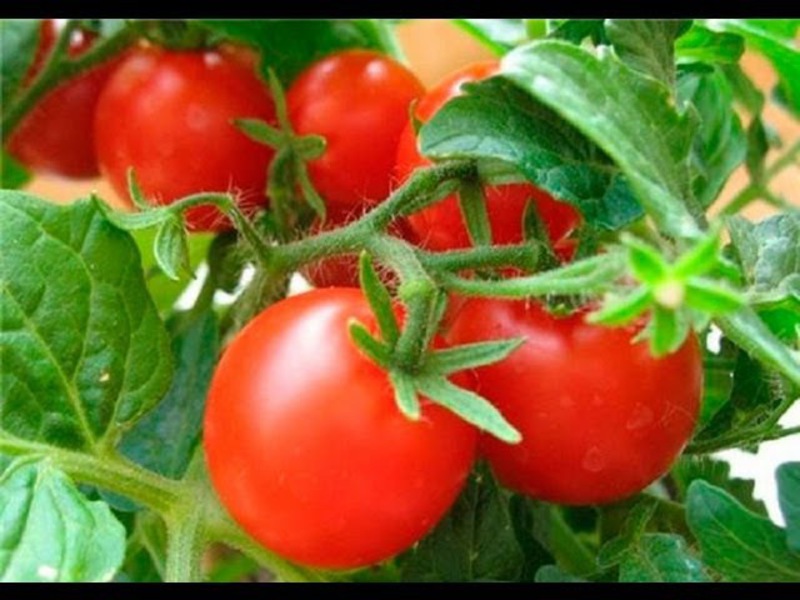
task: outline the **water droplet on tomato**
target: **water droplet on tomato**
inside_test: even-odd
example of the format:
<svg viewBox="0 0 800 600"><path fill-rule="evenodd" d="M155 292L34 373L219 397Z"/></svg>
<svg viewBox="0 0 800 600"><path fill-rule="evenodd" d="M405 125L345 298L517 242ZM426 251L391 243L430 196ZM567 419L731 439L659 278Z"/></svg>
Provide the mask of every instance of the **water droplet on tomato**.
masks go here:
<svg viewBox="0 0 800 600"><path fill-rule="evenodd" d="M605 467L606 461L600 449L596 446L592 446L585 455L582 464L583 468L591 472L596 473L600 471Z"/></svg>
<svg viewBox="0 0 800 600"><path fill-rule="evenodd" d="M654 416L653 410L649 406L639 403L635 407L631 415L626 423L626 428L629 430L634 430L642 428L652 423Z"/></svg>

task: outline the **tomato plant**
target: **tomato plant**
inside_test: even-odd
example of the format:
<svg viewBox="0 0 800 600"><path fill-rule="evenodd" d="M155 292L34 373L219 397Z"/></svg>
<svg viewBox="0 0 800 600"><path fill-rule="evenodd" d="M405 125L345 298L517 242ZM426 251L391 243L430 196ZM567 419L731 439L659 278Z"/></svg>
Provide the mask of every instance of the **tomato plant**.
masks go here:
<svg viewBox="0 0 800 600"><path fill-rule="evenodd" d="M100 173L94 147L93 126L95 111L100 93L116 66L118 60L112 60L76 77L69 79L53 90L26 116L9 140L9 151L24 164L37 171L50 173L74 179L95 177ZM55 44L56 26L52 20L44 20L41 25L40 41L32 67L26 79L33 80ZM78 56L90 49L93 34L78 30L71 40L68 51L71 56Z"/></svg>
<svg viewBox="0 0 800 600"><path fill-rule="evenodd" d="M483 299L466 301L454 318L447 338L454 343L469 343L493 338L522 337L526 342L505 361L481 368L476 372L477 390L495 404L523 434L523 443L508 445L487 435L481 448L500 480L510 487L536 498L561 504L593 504L617 501L642 490L668 470L690 438L698 418L702 389L702 358L699 343L692 334L678 351L663 358L653 358L644 342L634 343L636 328L609 328L585 323L586 310L561 318L551 315L537 303Z"/></svg>
<svg viewBox="0 0 800 600"><path fill-rule="evenodd" d="M386 374L362 355L347 335L348 322L354 318L374 328L374 318L360 289L331 288L308 292L273 305L250 322L228 347L211 384L205 418L204 444L212 480L224 504L249 533L270 548L298 562L323 567L350 568L379 562L409 547L435 525L463 487L474 458L478 432L444 408L425 403L422 420L412 423L397 410ZM302 376L294 369L302 362Z"/></svg>
<svg viewBox="0 0 800 600"><path fill-rule="evenodd" d="M266 171L274 151L249 139L234 126L233 119L248 117L274 121L274 106L266 87L253 70L251 61L242 59L241 52L209 50L175 51L152 46L134 49L115 72L101 95L95 116L95 143L101 170L120 197L129 200L127 177L129 168L133 168L142 191L146 197L158 204L168 204L180 197L199 192L234 192L241 206L251 211L265 204ZM192 230L221 230L231 226L214 207L200 206L187 211L187 223Z"/></svg>
<svg viewBox="0 0 800 600"><path fill-rule="evenodd" d="M787 185L800 153L790 128L799 113L797 20L453 19L427 24L442 33L453 26L485 47L490 60L468 64L426 93L420 82L430 53L414 50L417 22L379 19L68 19L58 25L35 20L0 19L3 62L0 72L0 281L0 581L629 582L800 581L800 463L791 460L798 433L800 230L797 191ZM83 156L82 141L93 137L103 178L135 206L116 209L91 186L77 198L43 198L24 189L39 167L14 152L14 141L62 89L115 64L89 121L78 107L51 108L69 116L71 159ZM764 468L754 481L740 473L736 449ZM783 465L764 465L764 442L773 442ZM298 274L322 288L298 295ZM435 68L451 46L437 39ZM741 60L747 49L764 60Z"/></svg>
<svg viewBox="0 0 800 600"><path fill-rule="evenodd" d="M523 238L523 217L526 206L530 201L534 202L547 229L551 242L558 243L565 239L578 223L579 215L571 206L556 199L530 183L489 186L484 188L486 208L494 242L501 244L519 243ZM409 217L410 225L422 244L434 250L465 248L471 245L469 235L459 208L457 196L453 195ZM415 107L415 117L422 122L426 122L450 99L461 94L461 85L493 76L499 71L499 62L487 61L470 65L448 76L424 96ZM431 163L419 153L413 124L409 122L401 135L397 151L396 172L399 179L404 180L417 169Z"/></svg>
<svg viewBox="0 0 800 600"><path fill-rule="evenodd" d="M350 50L333 54L313 64L297 77L287 92L287 102L290 119L297 133L322 135L326 141L325 154L308 164L309 174L313 183L326 202L332 217L342 223L348 215L385 198L391 189L394 159L400 134L408 121L410 103L423 94L424 88L413 73L397 61L385 55L366 50Z"/></svg>

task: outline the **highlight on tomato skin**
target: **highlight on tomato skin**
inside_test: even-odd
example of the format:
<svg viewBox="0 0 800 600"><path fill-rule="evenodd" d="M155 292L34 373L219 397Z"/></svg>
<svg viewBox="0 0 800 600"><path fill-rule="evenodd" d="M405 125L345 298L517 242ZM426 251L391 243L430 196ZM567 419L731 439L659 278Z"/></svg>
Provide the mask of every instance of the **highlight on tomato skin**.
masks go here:
<svg viewBox="0 0 800 600"><path fill-rule="evenodd" d="M204 445L212 484L225 508L250 535L272 551L299 563L320 568L349 569L381 562L410 547L432 529L452 505L465 484L477 452L478 430L447 410L423 399L421 420L411 422L397 408L387 374L363 355L349 338L348 325L355 318L373 332L378 328L362 291L354 288L325 288L289 297L265 309L234 338L221 358L210 387L204 422Z"/></svg>
<svg viewBox="0 0 800 600"><path fill-rule="evenodd" d="M202 192L233 193L242 209L249 215L268 202L265 193L268 167L274 155L274 149L250 139L234 125L233 119L249 117L275 124L274 104L266 84L256 74L253 61L243 51L224 48L213 50L170 50L153 46L141 46L132 50L110 79L101 96L95 116L95 143L102 172L120 197L130 202L127 186L128 169L133 168L143 195L157 204L168 204L181 197ZM211 205L193 207L185 213L188 229L196 231L220 231L232 228L229 219Z"/></svg>
<svg viewBox="0 0 800 600"><path fill-rule="evenodd" d="M568 237L580 222L580 215L571 205L559 201L543 190L530 183L484 186L487 210L494 244L513 244L523 241L523 217L526 206L530 201L534 201L554 245ZM409 223L423 246L436 251L465 248L472 245L459 208L457 196L453 194L445 199L410 216ZM499 61L491 60L471 64L451 74L426 94L415 107L415 117L424 124L449 100L462 93L462 84L478 81L496 75L500 69ZM402 133L397 149L395 176L399 182L404 182L417 169L432 163L419 152L414 125L409 122Z"/></svg>
<svg viewBox="0 0 800 600"><path fill-rule="evenodd" d="M669 469L689 440L697 422L703 386L702 355L697 337L692 333L679 350L659 360L651 356L646 342L630 342L638 332L638 327L611 328L585 323L585 309L564 317L553 316L536 302L483 299L470 299L462 303L445 336L449 343L456 344L523 336L525 343L504 360L475 370L475 391L491 401L523 435L523 442L512 446L484 434L480 448L499 480L506 486L540 500L567 505L602 504L624 499L644 489Z"/></svg>
<svg viewBox="0 0 800 600"><path fill-rule="evenodd" d="M10 136L8 143L8 151L22 163L34 171L74 179L84 179L96 177L100 172L94 146L93 128L95 111L101 92L121 59L117 57L65 81L44 96L22 120ZM48 55L52 50L56 40L57 26L52 18L41 21L39 44L33 61L25 79L25 86L29 85L41 70ZM78 30L70 41L68 52L71 57L80 56L90 48L96 36L91 32Z"/></svg>

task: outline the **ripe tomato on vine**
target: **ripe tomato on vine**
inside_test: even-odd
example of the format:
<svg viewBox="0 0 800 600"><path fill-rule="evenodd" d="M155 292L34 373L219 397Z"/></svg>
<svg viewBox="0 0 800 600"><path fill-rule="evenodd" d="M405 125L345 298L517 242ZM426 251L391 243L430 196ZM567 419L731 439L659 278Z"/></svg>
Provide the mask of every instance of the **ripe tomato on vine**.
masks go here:
<svg viewBox="0 0 800 600"><path fill-rule="evenodd" d="M274 154L273 150L248 138L232 121L238 118L255 118L270 122L275 120L274 104L265 83L256 75L252 60L243 58L242 52L224 49L180 51L149 46L133 49L110 79L99 100L95 118L95 143L102 172L120 197L129 200L127 174L133 168L143 195L157 204L168 204L181 197L202 192L233 192L243 210L250 213L267 202L266 193L267 169ZM190 230L220 231L231 227L230 223L215 207L199 206L189 210L185 217Z"/></svg>

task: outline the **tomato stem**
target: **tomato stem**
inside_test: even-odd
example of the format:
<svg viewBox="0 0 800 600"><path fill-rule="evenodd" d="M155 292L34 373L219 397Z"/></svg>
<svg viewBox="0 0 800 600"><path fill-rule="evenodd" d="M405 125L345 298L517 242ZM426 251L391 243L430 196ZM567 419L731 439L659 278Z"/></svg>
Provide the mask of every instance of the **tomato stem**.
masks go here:
<svg viewBox="0 0 800 600"><path fill-rule="evenodd" d="M116 55L135 40L137 35L133 28L124 27L110 37L99 40L90 50L76 58L69 58L67 51L72 34L78 27L78 21L70 19L57 39L56 44L42 70L29 87L22 91L20 96L11 105L5 113L0 124L3 143L5 143L26 114L49 92L63 82L81 72L96 66Z"/></svg>

